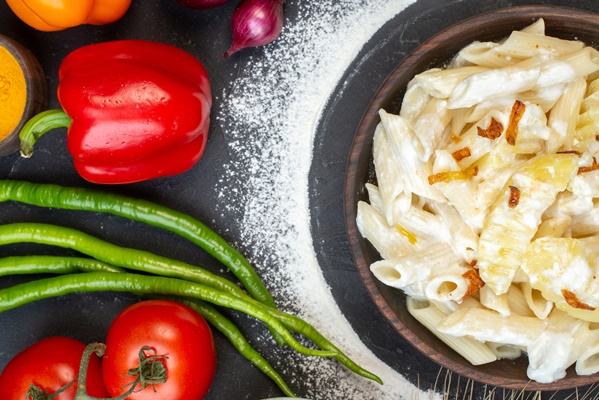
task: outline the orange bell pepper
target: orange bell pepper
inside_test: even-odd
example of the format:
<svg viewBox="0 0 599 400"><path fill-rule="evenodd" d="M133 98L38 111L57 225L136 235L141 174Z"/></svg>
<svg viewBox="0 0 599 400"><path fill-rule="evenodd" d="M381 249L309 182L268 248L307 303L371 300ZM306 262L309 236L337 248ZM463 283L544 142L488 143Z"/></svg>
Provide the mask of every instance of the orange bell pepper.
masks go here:
<svg viewBox="0 0 599 400"><path fill-rule="evenodd" d="M34 28L43 31L57 31L84 24L100 25L110 23L118 20L125 14L131 4L131 0L56 0L52 1L42 0L7 0L7 3L14 13L24 22Z"/></svg>

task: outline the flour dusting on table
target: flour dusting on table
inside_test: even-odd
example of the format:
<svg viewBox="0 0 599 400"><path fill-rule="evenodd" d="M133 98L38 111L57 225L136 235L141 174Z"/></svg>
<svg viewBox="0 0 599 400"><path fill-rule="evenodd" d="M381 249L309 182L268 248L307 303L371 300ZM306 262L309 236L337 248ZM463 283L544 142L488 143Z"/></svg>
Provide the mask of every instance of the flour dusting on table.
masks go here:
<svg viewBox="0 0 599 400"><path fill-rule="evenodd" d="M255 56L238 58L240 73L230 91L222 94L223 111L216 119L225 133L230 160L219 189L223 200L220 207L241 207L235 211L243 215L240 240L282 308L298 314L313 324L359 364L379 375L386 384L381 386L356 375L334 361L287 354L275 367L294 380L291 384L301 395L313 399L423 399L428 397L374 356L360 340L338 308L319 267L311 239L308 182L314 138L321 112L345 70L370 38L385 23L408 6L414 0L369 0L321 1L297 0L293 6L298 9L298 17L286 21L281 37Z"/></svg>

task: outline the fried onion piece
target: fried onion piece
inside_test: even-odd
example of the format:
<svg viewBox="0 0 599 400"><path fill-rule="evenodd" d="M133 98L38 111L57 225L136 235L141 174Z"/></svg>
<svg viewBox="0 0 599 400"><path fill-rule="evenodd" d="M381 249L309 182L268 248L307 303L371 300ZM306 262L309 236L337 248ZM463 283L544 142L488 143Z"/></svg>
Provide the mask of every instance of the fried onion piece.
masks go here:
<svg viewBox="0 0 599 400"><path fill-rule="evenodd" d="M450 171L437 173L435 174L429 175L428 180L429 184L432 185L439 182L448 182L456 180L461 180L470 179L478 174L478 166L475 165L462 171Z"/></svg>
<svg viewBox="0 0 599 400"><path fill-rule="evenodd" d="M596 308L580 301L576 295L576 294L566 289L562 289L561 292L567 304L574 308L578 309L587 310L593 311Z"/></svg>
<svg viewBox="0 0 599 400"><path fill-rule="evenodd" d="M525 111L525 105L520 100L516 100L511 110L508 126L506 130L506 140L508 144L514 146L518 135L518 125Z"/></svg>
<svg viewBox="0 0 599 400"><path fill-rule="evenodd" d="M562 151L555 152L558 154L575 154L579 156L579 157L582 156L582 152L577 150L566 150Z"/></svg>
<svg viewBox="0 0 599 400"><path fill-rule="evenodd" d="M513 186L509 186L510 192L509 198L508 201L508 207L510 208L514 208L519 204L520 196L520 191L517 187Z"/></svg>
<svg viewBox="0 0 599 400"><path fill-rule="evenodd" d="M481 288L486 284L480 277L478 270L474 269L470 269L465 272L461 276L469 281L469 285L464 295L464 298L472 296L474 294Z"/></svg>
<svg viewBox="0 0 599 400"><path fill-rule="evenodd" d="M485 129L477 126L478 134L479 136L490 139L490 140L494 140L501 136L503 129L503 125L498 121L492 117L489 126Z"/></svg>
<svg viewBox="0 0 599 400"><path fill-rule="evenodd" d="M464 147L452 153L452 157L458 162L465 158L472 156L471 155L471 151L469 147Z"/></svg>
<svg viewBox="0 0 599 400"><path fill-rule="evenodd" d="M591 166L583 166L578 168L578 174L590 172L594 171L599 170L599 163L597 163L597 161L595 157L593 157L593 161Z"/></svg>

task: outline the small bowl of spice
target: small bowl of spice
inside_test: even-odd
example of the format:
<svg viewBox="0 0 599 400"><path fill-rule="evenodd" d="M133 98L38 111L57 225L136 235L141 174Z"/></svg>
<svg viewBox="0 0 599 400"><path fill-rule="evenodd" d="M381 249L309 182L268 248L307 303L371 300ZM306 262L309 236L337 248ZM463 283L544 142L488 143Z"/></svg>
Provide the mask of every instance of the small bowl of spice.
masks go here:
<svg viewBox="0 0 599 400"><path fill-rule="evenodd" d="M16 152L19 148L19 133L25 123L33 116L47 108L48 100L48 91L46 77L40 64L34 55L25 47L11 38L0 35L0 117L0 157Z"/></svg>

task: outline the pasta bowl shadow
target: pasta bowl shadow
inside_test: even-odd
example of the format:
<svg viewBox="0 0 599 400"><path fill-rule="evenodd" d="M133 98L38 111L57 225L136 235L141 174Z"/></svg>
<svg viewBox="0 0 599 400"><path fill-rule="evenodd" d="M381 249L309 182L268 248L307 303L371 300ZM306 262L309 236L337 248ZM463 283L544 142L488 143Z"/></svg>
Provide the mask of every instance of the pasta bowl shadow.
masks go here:
<svg viewBox="0 0 599 400"><path fill-rule="evenodd" d="M366 110L359 125L352 144L346 171L344 201L346 226L352 254L359 273L375 304L401 336L425 355L441 366L472 380L485 384L511 389L549 391L568 389L592 384L599 381L599 374L578 377L571 367L564 379L544 384L529 380L526 371L528 363L525 355L515 360L501 360L487 364L475 366L451 349L411 316L407 309L406 298L400 290L385 285L375 278L368 266L381 258L377 251L359 232L356 221L358 202L368 198L364 184L373 181L372 141L375 129L380 120L378 113L380 109L397 114L408 82L417 74L433 67L441 67L461 49L474 41L497 41L508 36L512 31L521 29L542 17L545 21L547 34L565 39L578 39L589 45L599 43L599 14L571 8L546 6L524 6L503 9L475 16L454 25L432 37L404 59L384 81Z"/></svg>

